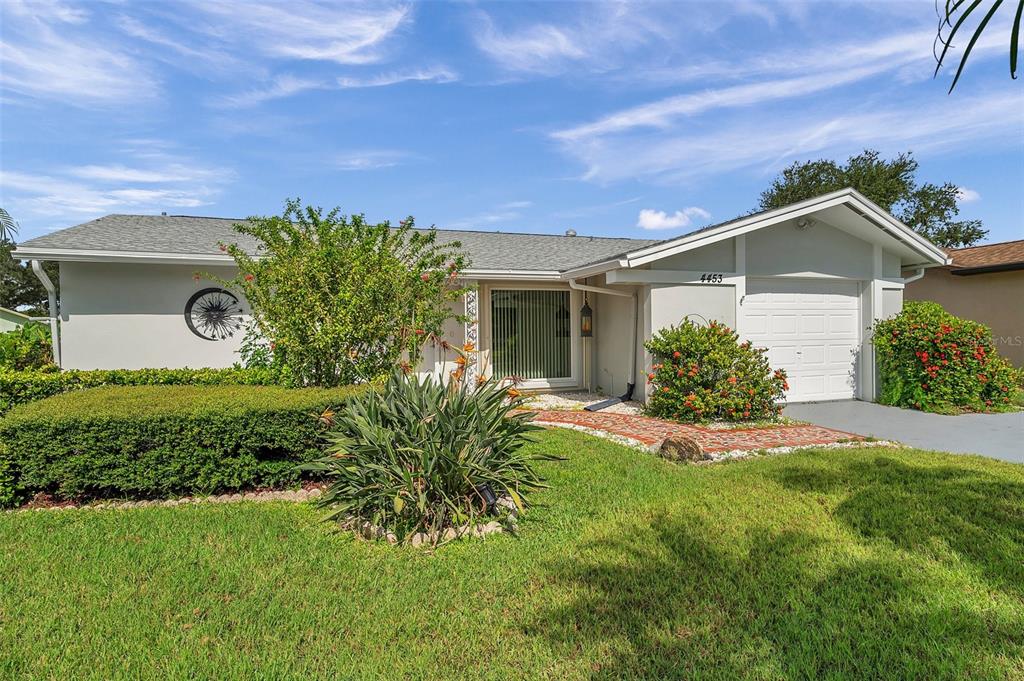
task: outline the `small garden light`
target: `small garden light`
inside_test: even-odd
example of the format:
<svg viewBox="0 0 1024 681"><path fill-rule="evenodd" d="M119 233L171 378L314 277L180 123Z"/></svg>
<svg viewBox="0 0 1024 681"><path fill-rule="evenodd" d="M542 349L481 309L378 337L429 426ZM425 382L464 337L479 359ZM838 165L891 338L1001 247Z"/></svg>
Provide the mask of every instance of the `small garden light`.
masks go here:
<svg viewBox="0 0 1024 681"><path fill-rule="evenodd" d="M584 304L581 310L581 337L590 338L593 334L593 312L589 305L585 294Z"/></svg>
<svg viewBox="0 0 1024 681"><path fill-rule="evenodd" d="M475 486L474 490L483 499L487 512L493 512L496 507L497 501L497 497L489 484L484 483Z"/></svg>

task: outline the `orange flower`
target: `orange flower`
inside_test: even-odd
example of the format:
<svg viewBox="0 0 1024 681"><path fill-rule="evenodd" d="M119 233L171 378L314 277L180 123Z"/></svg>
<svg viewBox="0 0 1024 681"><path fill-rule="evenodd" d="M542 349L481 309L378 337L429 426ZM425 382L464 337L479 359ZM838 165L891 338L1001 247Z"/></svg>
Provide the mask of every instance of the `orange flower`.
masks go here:
<svg viewBox="0 0 1024 681"><path fill-rule="evenodd" d="M463 349L466 352L472 352L475 350L475 346L473 342L468 342L464 344Z"/></svg>
<svg viewBox="0 0 1024 681"><path fill-rule="evenodd" d="M673 358L677 358L681 357L681 352L677 351L673 352Z"/></svg>
<svg viewBox="0 0 1024 681"><path fill-rule="evenodd" d="M734 376L730 376L727 380L729 384L736 384L737 380L738 379Z"/></svg>
<svg viewBox="0 0 1024 681"><path fill-rule="evenodd" d="M515 399L521 396L521 392L517 389L512 387L507 390L507 395L511 398Z"/></svg>
<svg viewBox="0 0 1024 681"><path fill-rule="evenodd" d="M457 365L464 366L467 362L466 358L460 355L460 356L456 357L455 362Z"/></svg>

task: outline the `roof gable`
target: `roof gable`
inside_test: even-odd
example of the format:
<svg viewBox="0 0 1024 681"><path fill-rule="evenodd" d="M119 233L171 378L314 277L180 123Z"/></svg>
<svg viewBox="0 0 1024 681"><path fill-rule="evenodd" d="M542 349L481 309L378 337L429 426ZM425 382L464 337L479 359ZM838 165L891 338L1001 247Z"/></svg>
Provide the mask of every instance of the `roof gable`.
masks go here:
<svg viewBox="0 0 1024 681"><path fill-rule="evenodd" d="M904 252L916 254L921 260L910 264L934 266L945 264L948 259L944 251L921 236L855 190L848 188L778 208L751 214L725 222L705 227L671 239L664 240L642 248L623 252L605 260L592 262L564 273L569 277L589 276L614 269L638 267L674 255L786 221L816 214L834 208L842 207L849 210L865 224L882 231L892 241L903 246Z"/></svg>

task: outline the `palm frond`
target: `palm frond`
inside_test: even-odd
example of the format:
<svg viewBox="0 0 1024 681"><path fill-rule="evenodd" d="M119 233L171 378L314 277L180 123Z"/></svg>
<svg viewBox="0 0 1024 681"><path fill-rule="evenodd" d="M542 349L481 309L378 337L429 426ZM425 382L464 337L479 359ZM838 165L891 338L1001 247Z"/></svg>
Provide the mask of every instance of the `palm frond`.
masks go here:
<svg viewBox="0 0 1024 681"><path fill-rule="evenodd" d="M938 75L950 50L954 45L954 39L965 23L980 6L984 0L974 0L967 4L967 0L947 0L940 18L934 51L940 43L943 49L935 55L936 65L934 76ZM975 46L1004 0L994 0L974 30L960 58L958 66L949 89L950 94L958 83L970 56ZM1024 11L1024 0L1018 0L1010 38L1010 77L1016 80L1016 75L1018 59L1021 18ZM950 28L948 35L942 35L946 27Z"/></svg>
<svg viewBox="0 0 1024 681"><path fill-rule="evenodd" d="M0 207L0 241L12 241L14 236L18 233L19 227L17 223L8 212L5 208Z"/></svg>

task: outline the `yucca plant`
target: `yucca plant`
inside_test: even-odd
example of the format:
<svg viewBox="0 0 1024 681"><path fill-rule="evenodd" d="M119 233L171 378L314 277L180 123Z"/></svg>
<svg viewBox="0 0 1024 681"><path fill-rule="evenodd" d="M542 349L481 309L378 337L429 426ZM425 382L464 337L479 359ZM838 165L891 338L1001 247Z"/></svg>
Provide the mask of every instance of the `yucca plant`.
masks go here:
<svg viewBox="0 0 1024 681"><path fill-rule="evenodd" d="M425 533L433 544L439 543L448 528L472 525L485 516L493 518L494 508L489 493L510 498L520 513L525 510L528 493L547 486L533 467L537 460L557 458L525 452L521 447L530 440L529 433L540 428L530 423L533 414L521 411L522 397L504 381L481 381L470 387L455 379L445 384L433 378L420 378L397 370L379 390L373 391L347 405L344 411L333 416L326 456L302 468L326 476L331 482L318 504L330 510L328 519L350 519L357 522L370 522L406 542L419 532Z"/></svg>

